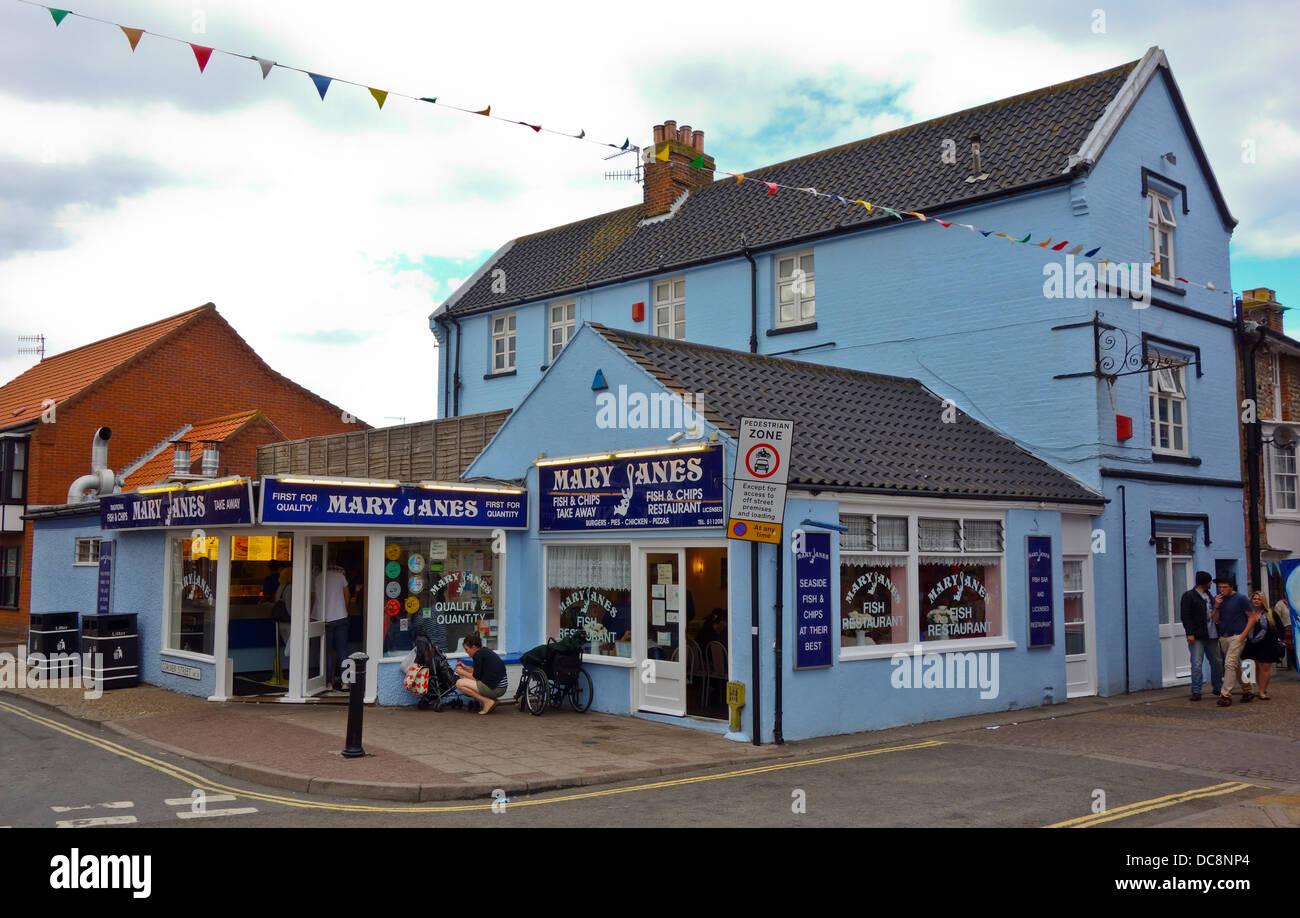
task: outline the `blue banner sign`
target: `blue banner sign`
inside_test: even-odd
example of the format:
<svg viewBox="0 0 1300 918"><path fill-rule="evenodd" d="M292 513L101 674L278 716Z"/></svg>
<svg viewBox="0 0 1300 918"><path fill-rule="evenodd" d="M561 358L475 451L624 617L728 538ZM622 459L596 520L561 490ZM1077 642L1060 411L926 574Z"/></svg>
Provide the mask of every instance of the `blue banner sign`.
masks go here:
<svg viewBox="0 0 1300 918"><path fill-rule="evenodd" d="M98 581L96 614L102 615L111 614L111 600L114 542L110 540L101 540L98 544L99 555L98 560Z"/></svg>
<svg viewBox="0 0 1300 918"><path fill-rule="evenodd" d="M407 486L381 487L340 483L305 483L267 478L262 483L260 521L265 524L288 525L347 525L393 527L430 526L524 529L528 526L528 494L480 490Z"/></svg>
<svg viewBox="0 0 1300 918"><path fill-rule="evenodd" d="M804 550L795 555L795 657L794 668L798 670L831 666L833 662L831 628L833 611L830 582L831 574L830 533L804 533Z"/></svg>
<svg viewBox="0 0 1300 918"><path fill-rule="evenodd" d="M653 454L540 467L539 530L544 531L582 531L689 528L723 528L725 521L722 448L712 448L696 452Z"/></svg>
<svg viewBox="0 0 1300 918"><path fill-rule="evenodd" d="M1054 614L1052 552L1052 541L1050 537L1040 536L1027 536L1027 556L1029 608L1029 647L1049 647L1054 645Z"/></svg>
<svg viewBox="0 0 1300 918"><path fill-rule="evenodd" d="M163 492L133 492L100 497L101 529L108 530L176 528L194 529L215 526L251 525L253 519L251 481L241 480L222 485L184 488Z"/></svg>

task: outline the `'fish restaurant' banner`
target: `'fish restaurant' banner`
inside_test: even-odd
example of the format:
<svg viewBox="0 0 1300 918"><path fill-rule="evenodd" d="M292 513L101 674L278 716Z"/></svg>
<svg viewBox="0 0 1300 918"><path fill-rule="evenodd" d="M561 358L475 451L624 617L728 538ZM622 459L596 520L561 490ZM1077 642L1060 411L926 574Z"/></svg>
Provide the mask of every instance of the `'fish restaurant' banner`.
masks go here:
<svg viewBox="0 0 1300 918"><path fill-rule="evenodd" d="M206 484L165 491L150 491L115 494L100 498L101 529L106 530L145 529L251 525L253 519L251 481L241 480L223 484Z"/></svg>
<svg viewBox="0 0 1300 918"><path fill-rule="evenodd" d="M528 526L527 494L523 492L412 486L383 487L339 482L311 482L265 478L262 483L260 523L283 525L356 525L394 527L415 526L441 526L522 529Z"/></svg>
<svg viewBox="0 0 1300 918"><path fill-rule="evenodd" d="M709 528L725 526L722 448L714 448L698 452L640 455L540 467L539 527L540 531L584 531L671 528Z"/></svg>

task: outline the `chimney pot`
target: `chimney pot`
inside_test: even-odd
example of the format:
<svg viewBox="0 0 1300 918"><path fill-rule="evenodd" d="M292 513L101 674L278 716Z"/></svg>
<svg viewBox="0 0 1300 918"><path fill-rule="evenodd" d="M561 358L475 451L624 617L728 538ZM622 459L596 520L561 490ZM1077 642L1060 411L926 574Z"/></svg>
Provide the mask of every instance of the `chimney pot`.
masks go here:
<svg viewBox="0 0 1300 918"><path fill-rule="evenodd" d="M218 444L215 442L206 442L204 446L201 465L201 474L205 477L214 477L218 474L219 460Z"/></svg>
<svg viewBox="0 0 1300 918"><path fill-rule="evenodd" d="M175 474L186 475L190 473L191 460L190 445L187 441L178 441L174 443L174 457L173 470Z"/></svg>
<svg viewBox="0 0 1300 918"><path fill-rule="evenodd" d="M665 139L664 133L666 127L662 124L658 124L653 127L653 141L657 144L663 142Z"/></svg>
<svg viewBox="0 0 1300 918"><path fill-rule="evenodd" d="M690 145L691 141L692 130L689 125L684 125L679 128L678 135L678 139L685 144Z"/></svg>
<svg viewBox="0 0 1300 918"><path fill-rule="evenodd" d="M695 130L692 135L691 144L697 151L702 153L703 151L704 132L700 130Z"/></svg>
<svg viewBox="0 0 1300 918"><path fill-rule="evenodd" d="M667 120L664 122L665 140L676 139L677 133L677 124L675 120Z"/></svg>

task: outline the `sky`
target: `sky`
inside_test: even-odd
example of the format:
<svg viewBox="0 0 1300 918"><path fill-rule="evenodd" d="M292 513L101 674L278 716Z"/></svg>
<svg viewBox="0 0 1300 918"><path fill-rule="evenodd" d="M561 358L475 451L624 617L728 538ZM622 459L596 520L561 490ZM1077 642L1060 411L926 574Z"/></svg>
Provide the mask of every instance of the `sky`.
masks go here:
<svg viewBox="0 0 1300 918"><path fill-rule="evenodd" d="M603 174L635 165L630 154L605 161L616 150L393 96L380 109L366 88L335 82L322 100L308 75L275 67L264 80L256 62L215 53L202 74L188 46L146 34L134 52L117 27L71 15L56 27L48 10L16 0L0 2L0 380L12 379L37 361L18 352L20 336L44 334L47 356L211 302L271 367L375 427L436 416L436 349L427 316L500 245L515 237L639 202L641 187ZM1153 44L1164 49L1237 225L1231 248L1234 288L1272 287L1284 305L1300 306L1300 82L1293 75L1300 2L1174 3L909 2L905 4L783 3L584 4L580 3L248 2L74 0L77 13L362 84L504 116L603 141L649 145L652 125L669 119L701 129L720 170L740 172L1136 60ZM1286 328L1300 337L1300 309Z"/></svg>

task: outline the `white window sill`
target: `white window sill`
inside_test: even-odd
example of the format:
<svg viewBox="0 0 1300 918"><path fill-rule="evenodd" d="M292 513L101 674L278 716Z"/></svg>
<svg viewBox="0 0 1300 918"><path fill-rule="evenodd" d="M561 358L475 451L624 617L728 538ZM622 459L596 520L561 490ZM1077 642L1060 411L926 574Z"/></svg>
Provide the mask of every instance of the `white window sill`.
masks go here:
<svg viewBox="0 0 1300 918"><path fill-rule="evenodd" d="M84 562L78 562L74 561L71 566L77 567L81 567L96 568L99 566L98 561Z"/></svg>
<svg viewBox="0 0 1300 918"><path fill-rule="evenodd" d="M901 653L909 657L913 654L914 648L919 645L921 654L1016 649L1016 642L998 637L951 641L938 641L842 648L839 659L844 662L860 660L887 659Z"/></svg>
<svg viewBox="0 0 1300 918"><path fill-rule="evenodd" d="M634 668L638 662L631 658L626 657L610 656L598 654L590 654L584 653L582 662L626 668Z"/></svg>
<svg viewBox="0 0 1300 918"><path fill-rule="evenodd" d="M1152 447L1152 456L1166 456L1180 458L1190 458L1190 451L1179 451L1160 449Z"/></svg>
<svg viewBox="0 0 1300 918"><path fill-rule="evenodd" d="M165 648L160 651L160 656L165 657L173 657L212 664L216 664L216 659L214 655L205 655L186 651L166 649Z"/></svg>

